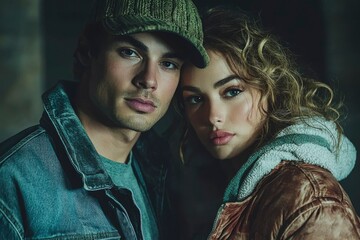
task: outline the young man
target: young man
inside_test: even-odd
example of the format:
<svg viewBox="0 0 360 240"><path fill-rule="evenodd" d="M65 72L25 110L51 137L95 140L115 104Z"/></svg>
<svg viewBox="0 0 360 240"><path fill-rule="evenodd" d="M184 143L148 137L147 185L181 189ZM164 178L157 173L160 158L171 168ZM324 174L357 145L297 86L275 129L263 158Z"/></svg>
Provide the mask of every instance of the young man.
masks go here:
<svg viewBox="0 0 360 240"><path fill-rule="evenodd" d="M202 46L201 22L195 6L190 0L99 0L96 6L94 21L88 24L80 38L75 54L74 72L79 82L61 82L43 95L44 112L39 125L27 129L2 143L0 149L0 239L169 239L164 230L171 229L166 223L170 222L166 214L165 180L167 156L161 144L149 130L166 112L179 81L180 69L184 61L190 60L199 67L204 67L209 60Z"/></svg>

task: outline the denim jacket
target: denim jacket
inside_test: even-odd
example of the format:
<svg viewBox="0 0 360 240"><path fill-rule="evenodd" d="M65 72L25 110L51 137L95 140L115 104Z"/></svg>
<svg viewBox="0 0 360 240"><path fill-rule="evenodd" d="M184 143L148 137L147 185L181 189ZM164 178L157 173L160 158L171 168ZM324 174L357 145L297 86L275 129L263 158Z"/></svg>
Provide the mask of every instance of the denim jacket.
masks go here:
<svg viewBox="0 0 360 240"><path fill-rule="evenodd" d="M76 83L63 81L43 95L44 112L39 125L27 129L0 144L0 239L142 239L140 224L140 214L128 190L119 188L114 185L101 163L99 156L87 135L71 104L71 95L75 93ZM146 186L153 205L158 221L158 226L164 226L164 221L169 222L166 213L165 189L166 165L169 156L164 152L164 148L159 139L154 140L155 134L150 131L142 134L133 150L136 161L135 171L142 184Z"/></svg>

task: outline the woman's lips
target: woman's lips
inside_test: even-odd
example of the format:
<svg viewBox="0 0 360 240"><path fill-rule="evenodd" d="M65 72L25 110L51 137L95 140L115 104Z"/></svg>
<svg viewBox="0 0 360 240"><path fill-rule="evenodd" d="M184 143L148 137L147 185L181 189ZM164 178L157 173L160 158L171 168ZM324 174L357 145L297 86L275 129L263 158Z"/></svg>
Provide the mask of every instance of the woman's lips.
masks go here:
<svg viewBox="0 0 360 240"><path fill-rule="evenodd" d="M215 145L224 145L230 142L233 137L235 134L223 131L215 131L210 134L210 141Z"/></svg>
<svg viewBox="0 0 360 240"><path fill-rule="evenodd" d="M133 98L129 99L126 99L126 102L129 107L134 110L138 112L145 113L150 113L154 111L155 111L156 107L154 103L153 102L149 100L145 100L140 98Z"/></svg>

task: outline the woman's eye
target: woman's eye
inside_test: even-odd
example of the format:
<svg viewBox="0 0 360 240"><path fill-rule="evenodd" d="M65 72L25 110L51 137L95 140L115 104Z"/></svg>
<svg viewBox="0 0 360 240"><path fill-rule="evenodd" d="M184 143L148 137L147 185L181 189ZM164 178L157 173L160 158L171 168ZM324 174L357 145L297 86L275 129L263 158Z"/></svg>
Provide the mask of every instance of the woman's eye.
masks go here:
<svg viewBox="0 0 360 240"><path fill-rule="evenodd" d="M185 103L191 105L197 104L201 102L202 100L203 99L199 96L187 96L189 97L185 97L184 100Z"/></svg>
<svg viewBox="0 0 360 240"><path fill-rule="evenodd" d="M225 90L224 96L230 98L236 96L242 92L241 90L237 88L232 88L234 89L230 89L226 91Z"/></svg>

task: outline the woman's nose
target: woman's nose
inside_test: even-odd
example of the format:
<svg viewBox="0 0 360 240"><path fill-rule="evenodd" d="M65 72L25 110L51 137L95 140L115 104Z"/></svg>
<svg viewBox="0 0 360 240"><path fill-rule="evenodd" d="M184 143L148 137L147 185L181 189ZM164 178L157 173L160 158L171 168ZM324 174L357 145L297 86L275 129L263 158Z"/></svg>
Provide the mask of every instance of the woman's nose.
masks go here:
<svg viewBox="0 0 360 240"><path fill-rule="evenodd" d="M213 126L217 126L221 125L224 121L224 106L223 106L219 103L214 102L210 102L209 105L209 113L208 115L209 121Z"/></svg>

